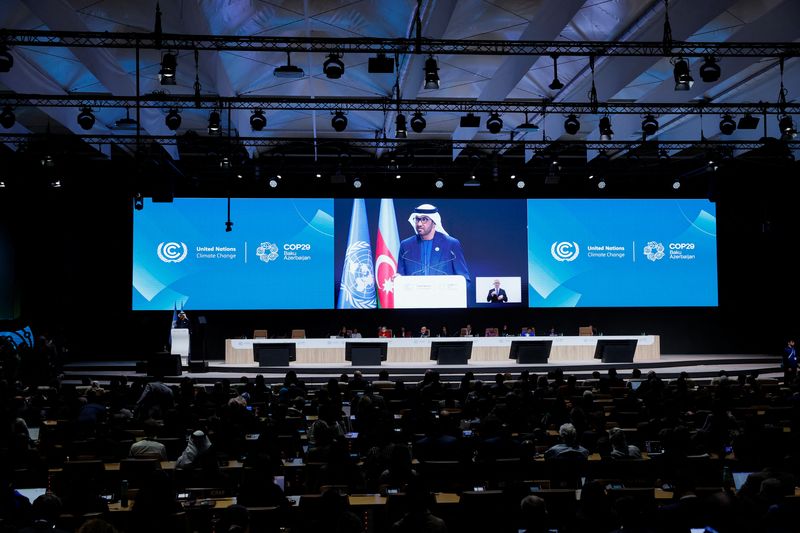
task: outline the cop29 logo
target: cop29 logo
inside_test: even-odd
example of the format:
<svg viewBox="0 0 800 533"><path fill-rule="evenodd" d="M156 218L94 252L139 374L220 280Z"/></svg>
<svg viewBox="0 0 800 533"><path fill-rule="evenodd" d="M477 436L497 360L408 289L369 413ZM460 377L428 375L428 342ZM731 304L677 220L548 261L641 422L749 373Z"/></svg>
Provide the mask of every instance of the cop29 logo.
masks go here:
<svg viewBox="0 0 800 533"><path fill-rule="evenodd" d="M160 260L166 263L178 263L182 261L186 258L188 251L186 244L182 242L161 242L157 248L157 255Z"/></svg>
<svg viewBox="0 0 800 533"><path fill-rule="evenodd" d="M644 247L643 252L647 259L654 262L663 259L665 256L665 249L663 243L655 241L648 241L647 245Z"/></svg>
<svg viewBox="0 0 800 533"><path fill-rule="evenodd" d="M576 242L562 241L561 242L555 241L551 247L551 254L553 258L560 262L570 262L575 260L579 254L579 247Z"/></svg>
<svg viewBox="0 0 800 533"><path fill-rule="evenodd" d="M261 243L259 247L258 246L256 250L256 254L262 262L268 263L269 262L278 259L278 248L277 244L266 241Z"/></svg>

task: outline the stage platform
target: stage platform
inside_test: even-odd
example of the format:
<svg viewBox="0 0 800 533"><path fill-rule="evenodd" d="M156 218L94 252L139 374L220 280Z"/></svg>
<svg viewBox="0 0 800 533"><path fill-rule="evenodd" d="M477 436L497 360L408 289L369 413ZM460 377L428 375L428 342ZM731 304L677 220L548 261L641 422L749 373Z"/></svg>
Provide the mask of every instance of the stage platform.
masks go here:
<svg viewBox="0 0 800 533"><path fill-rule="evenodd" d="M438 365L433 360L425 363L409 362L387 362L379 366L354 366L349 363L340 364L320 363L292 363L287 367L259 366L255 363L243 364L234 364L221 361L208 361L208 372L191 372L185 366L181 377L168 377L165 381L177 381L183 377L189 377L203 383L214 382L223 379L234 381L243 376L252 379L261 373L269 383L281 382L287 370L294 370L300 378L310 383L320 383L344 373L351 375L358 369L369 379L376 379L379 371L384 369L388 371L392 380L418 381L427 369L436 369L444 381L458 381L466 371L472 371L478 380L492 380L497 372L509 372L516 376L523 370L538 374L550 372L560 367L567 374L574 374L580 378L589 378L594 370L604 373L610 368L615 367L622 377L629 377L633 368L639 368L645 376L652 369L661 377L667 379L675 378L683 371L688 372L693 379L710 378L718 375L720 370L724 370L731 376L756 372L763 378L782 378L781 358L777 356L756 354L662 355L659 360L628 363L603 363L599 361L561 361L544 364L518 364L512 360L471 361L466 365ZM137 373L137 361L118 361L89 361L68 363L63 370L67 381L79 381L84 378L105 382L116 376L147 377L145 373Z"/></svg>

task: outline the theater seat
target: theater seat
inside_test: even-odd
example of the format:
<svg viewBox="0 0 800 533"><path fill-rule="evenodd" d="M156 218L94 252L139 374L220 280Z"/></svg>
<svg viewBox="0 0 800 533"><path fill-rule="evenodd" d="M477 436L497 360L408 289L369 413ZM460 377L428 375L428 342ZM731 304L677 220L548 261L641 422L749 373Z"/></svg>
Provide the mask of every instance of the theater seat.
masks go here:
<svg viewBox="0 0 800 533"><path fill-rule="evenodd" d="M293 329L291 333L291 338L296 339L302 339L306 338L306 333L304 329Z"/></svg>
<svg viewBox="0 0 800 533"><path fill-rule="evenodd" d="M264 329L256 329L253 334L253 338L256 339L267 339L268 337L268 330Z"/></svg>

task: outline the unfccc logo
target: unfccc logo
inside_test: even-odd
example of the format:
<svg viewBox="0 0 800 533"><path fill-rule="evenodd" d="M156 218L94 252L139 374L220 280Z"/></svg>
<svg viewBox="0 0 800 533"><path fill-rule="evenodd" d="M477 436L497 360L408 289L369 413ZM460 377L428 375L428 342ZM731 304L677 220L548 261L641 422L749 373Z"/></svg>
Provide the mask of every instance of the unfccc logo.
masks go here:
<svg viewBox="0 0 800 533"><path fill-rule="evenodd" d="M579 254L579 245L575 242L563 241L561 242L554 242L551 247L551 254L556 261L565 262L570 262L575 260Z"/></svg>
<svg viewBox="0 0 800 533"><path fill-rule="evenodd" d="M160 260L166 263L178 263L182 261L186 258L188 251L186 244L182 242L161 242L157 248L157 255Z"/></svg>

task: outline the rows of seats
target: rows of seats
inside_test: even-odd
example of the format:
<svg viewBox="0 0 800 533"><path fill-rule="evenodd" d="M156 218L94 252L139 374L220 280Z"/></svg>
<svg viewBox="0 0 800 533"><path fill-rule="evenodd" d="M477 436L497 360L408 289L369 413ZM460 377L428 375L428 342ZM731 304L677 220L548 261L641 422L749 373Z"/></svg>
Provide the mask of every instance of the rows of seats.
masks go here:
<svg viewBox="0 0 800 533"><path fill-rule="evenodd" d="M385 374L372 382L359 375L306 384L290 371L281 384L267 384L263 378L222 381L207 389L186 378L173 384L120 379L77 386L67 383L4 391L12 434L3 438L4 471L15 488L46 487L64 501L59 526L75 530L84 521L100 515L128 532L148 521L135 511L145 508L152 492L168 489L170 504L162 518L182 530L209 531L222 520L234 498L246 503L255 531L283 527L312 531L320 519L347 511L364 531L383 531L405 514L404 495L411 483L439 495L427 507L455 531L517 530L525 521L519 506L525 495L543 499L547 510L546 525L561 531L577 531L586 526L576 518L588 512L581 491L600 484L607 510L621 508L605 517L609 531L631 518L626 502L636 502L636 520L647 510L667 509L685 495L740 503L741 522L758 528L767 509L794 509L798 404L797 384L726 376L700 384L684 376L676 380L660 380L657 375L619 377L613 372L583 380L555 371L549 375L497 375L493 383L482 383L467 373L459 383L443 383L435 372L427 372L416 384L393 381ZM766 470L764 478L780 480L781 490L752 486L735 496L731 473ZM576 430L575 448L586 451L567 460L544 459L550 449L562 442L567 424ZM167 460L129 458L130 445L145 438L164 445ZM211 446L196 455L211 459L180 466L197 431ZM620 456L609 434L620 428L631 456ZM38 439L28 440L28 428L38 428ZM272 491L274 475L284 486ZM158 435L146 434L155 421ZM3 516L6 525L20 517Z"/></svg>

